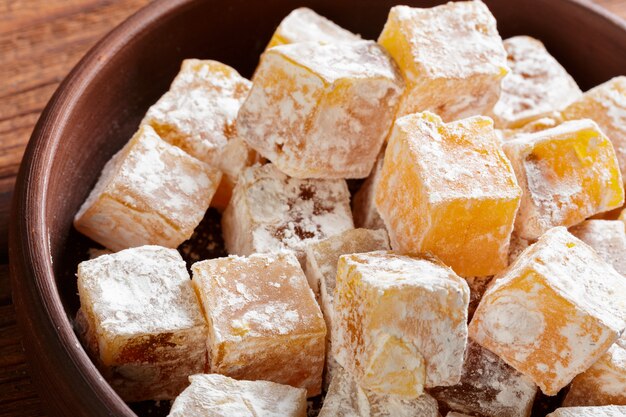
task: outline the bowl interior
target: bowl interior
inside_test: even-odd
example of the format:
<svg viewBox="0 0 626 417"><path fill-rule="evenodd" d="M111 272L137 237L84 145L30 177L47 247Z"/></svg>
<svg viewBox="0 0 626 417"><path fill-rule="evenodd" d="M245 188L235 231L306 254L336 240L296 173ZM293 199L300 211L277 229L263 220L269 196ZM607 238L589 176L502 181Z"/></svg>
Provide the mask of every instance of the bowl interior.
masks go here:
<svg viewBox="0 0 626 417"><path fill-rule="evenodd" d="M64 107L57 106L50 109L53 116L39 123L57 123L47 133L46 137L35 137L37 141L45 141L43 169L36 174L45 181L44 194L29 207L42 213L42 236L47 236L51 259L43 260L51 265L63 308L68 318L73 318L79 305L75 274L77 262L86 258L86 248L98 246L75 232L71 226L74 215L94 184L105 162L130 138L148 107L166 91L182 60L189 57L218 60L232 66L245 76L250 77L267 42L276 26L285 15L298 6L307 6L368 39L376 39L384 24L390 7L397 4L398 0L310 1L276 0L260 2L231 0L227 1L178 1L176 7L169 6L166 16L155 12L166 4L165 0L149 6L158 18L142 23L131 38L117 37L115 46L91 55L88 60L98 60L98 70L85 80L77 72L65 86ZM563 0L486 0L488 5L496 17L502 38L523 34L540 38L585 90L618 74L626 67L626 32L622 26L599 14L591 13L578 2ZM219 230L213 212L205 223L207 233L219 239ZM441 1L401 1L400 3L429 8ZM42 255L34 241L34 256Z"/></svg>

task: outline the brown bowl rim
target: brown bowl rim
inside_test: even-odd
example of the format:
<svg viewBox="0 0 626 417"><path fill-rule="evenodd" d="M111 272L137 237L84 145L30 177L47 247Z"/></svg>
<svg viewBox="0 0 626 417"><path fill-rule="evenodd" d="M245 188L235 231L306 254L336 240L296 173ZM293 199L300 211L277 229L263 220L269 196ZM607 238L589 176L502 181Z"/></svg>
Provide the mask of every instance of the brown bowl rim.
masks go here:
<svg viewBox="0 0 626 417"><path fill-rule="evenodd" d="M61 133L83 90L96 75L108 56L115 54L140 32L152 29L165 17L191 6L200 0L157 0L142 8L114 28L85 55L62 82L44 109L34 129L24 155L16 182L12 205L9 239L9 252L11 283L14 303L32 373L41 395L63 410L77 401L91 405L98 404L101 411L97 415L136 416L102 377L81 345L65 312L54 278L45 218L47 185L55 152L62 140ZM566 3L571 3L619 28L626 34L626 22L599 5L582 0L557 0ZM53 338L54 351L50 352L41 337ZM66 388L66 399L61 399L54 393L54 388ZM49 382L62 383L65 387L49 387ZM47 372L56 373L65 379L59 380Z"/></svg>

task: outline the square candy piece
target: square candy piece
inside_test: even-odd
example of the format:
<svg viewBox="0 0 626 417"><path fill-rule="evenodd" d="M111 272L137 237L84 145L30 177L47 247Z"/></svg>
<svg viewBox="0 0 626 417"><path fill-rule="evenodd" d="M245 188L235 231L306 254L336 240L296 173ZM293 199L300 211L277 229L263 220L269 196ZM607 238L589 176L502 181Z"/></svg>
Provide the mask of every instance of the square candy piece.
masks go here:
<svg viewBox="0 0 626 417"><path fill-rule="evenodd" d="M517 36L504 41L504 46L508 54L507 63L512 71L502 80L502 91L499 99L491 112L496 126L500 128L516 128L526 124L531 121L551 114L555 111L563 108L580 97L582 93L575 81L550 53L540 41L527 36Z"/></svg>
<svg viewBox="0 0 626 417"><path fill-rule="evenodd" d="M307 407L305 390L266 381L238 381L222 375L214 374L198 374L189 377L190 385L174 401L168 417L258 417L306 417L306 411Z"/></svg>
<svg viewBox="0 0 626 417"><path fill-rule="evenodd" d="M133 391L124 397L136 400L171 399L185 386L188 374L205 371L207 350L206 346L207 328L199 303L191 285L185 263L176 250L152 246L143 246L122 251L80 263L78 267L78 289L81 305L83 327L92 353L97 353L97 362L119 375L140 381L136 375L143 375L145 384L155 384L154 388L136 385L146 390L146 396L138 399ZM160 395L163 391L169 395Z"/></svg>
<svg viewBox="0 0 626 417"><path fill-rule="evenodd" d="M426 393L416 399L404 399L394 396L378 394L361 388L349 373L339 368L332 380L331 384L325 397L323 406L318 417L439 417L437 401Z"/></svg>
<svg viewBox="0 0 626 417"><path fill-rule="evenodd" d="M475 341L496 354L515 369L528 376L548 395L555 395L577 375L591 366L617 339L626 326L626 279L600 258L594 250L561 227L547 231L539 240L520 255L513 265L488 288L470 324L470 335Z"/></svg>
<svg viewBox="0 0 626 417"><path fill-rule="evenodd" d="M626 405L626 332L624 332L619 340L610 347L608 351L586 371L576 376L572 382L569 390L563 404L565 406L579 406Z"/></svg>
<svg viewBox="0 0 626 417"><path fill-rule="evenodd" d="M586 221L569 229L571 233L593 248L601 258L611 265L621 274L626 276L626 235L624 223L618 220L594 220Z"/></svg>
<svg viewBox="0 0 626 417"><path fill-rule="evenodd" d="M406 253L420 253L431 252L462 276L486 276L498 273L507 266L509 241L521 195L510 163L502 151L495 135L491 119L479 116L445 124L437 115L426 112L404 116L396 121L386 150L382 174L377 186L376 197L377 208L387 227L393 249Z"/></svg>
<svg viewBox="0 0 626 417"><path fill-rule="evenodd" d="M209 342L210 371L239 379L266 380L307 389L309 397L321 393L321 381L324 364L326 328L322 314L298 262L292 253L277 254L257 254L247 258L234 256L198 262L192 266L194 286L203 306L209 325Z"/></svg>
<svg viewBox="0 0 626 417"><path fill-rule="evenodd" d="M508 365L496 355L469 339L460 384L448 387L437 387L431 390L431 395L445 404L451 409L460 412L487 417L526 417L530 416L538 387L528 378Z"/></svg>
<svg viewBox="0 0 626 417"><path fill-rule="evenodd" d="M559 408L545 417L626 417L626 406L618 406L608 405L610 406L592 407L567 407Z"/></svg>
<svg viewBox="0 0 626 417"><path fill-rule="evenodd" d="M326 354L327 358L324 381L326 388L332 378L336 362L331 353L330 343L334 310L333 306L334 292L336 284L337 264L340 256L346 254L359 253L390 249L387 234L384 230L352 229L310 245L306 248L306 255L305 272L310 286L313 290L321 307L328 330Z"/></svg>
<svg viewBox="0 0 626 417"><path fill-rule="evenodd" d="M523 190L522 200L515 224L515 230L523 239L536 239L549 229L556 226L572 226L595 214L607 211L621 206L624 202L624 191L621 174L612 144L592 120L584 119L562 123L557 127L522 136L503 143L503 148L513 165L519 184Z"/></svg>
<svg viewBox="0 0 626 417"><path fill-rule="evenodd" d="M144 124L133 137L105 166L96 185L74 218L74 225L77 230L111 250L116 251L131 247L153 244L174 248L190 237L204 215L221 179L220 171L188 155L184 151L161 140L152 128Z"/></svg>
<svg viewBox="0 0 626 417"><path fill-rule="evenodd" d="M347 31L328 19L305 7L301 7L294 10L282 20L273 35L266 49L280 45L313 41L327 44L332 43L358 41L362 40L359 36Z"/></svg>
<svg viewBox="0 0 626 417"><path fill-rule="evenodd" d="M381 176L384 159L384 149L379 155L370 175L364 182L359 190L354 196L352 203L354 221L356 227L374 230L381 229L385 229L385 225L375 205L375 194L376 186Z"/></svg>
<svg viewBox="0 0 626 417"><path fill-rule="evenodd" d="M279 46L265 51L254 77L252 91L242 106L237 119L238 132L250 146L288 175L299 178L363 178L368 176L394 119L396 108L405 84L395 64L380 46L370 40L326 45L312 42Z"/></svg>
<svg viewBox="0 0 626 417"><path fill-rule="evenodd" d="M460 379L467 334L467 314L469 299L469 289L466 282L450 269L434 259L404 256L382 251L362 254L342 255L339 260L334 302L335 316L333 320L332 346L336 361L354 375L361 386L377 393L394 395L404 398L416 398L421 395L423 386L430 387L457 384Z"/></svg>
<svg viewBox="0 0 626 417"><path fill-rule="evenodd" d="M192 156L213 166L218 166L222 149L228 141L236 137L235 121L239 108L247 96L252 82L240 76L236 70L220 62L209 60L188 59L183 61L180 71L172 83L169 91L164 95L149 109L142 122L151 126L163 139L171 144L179 147Z"/></svg>
<svg viewBox="0 0 626 417"><path fill-rule="evenodd" d="M500 94L500 84L507 72L506 53L496 27L496 21L485 4L479 1L453 2L427 9L396 6L391 9L386 23L378 41L395 59L406 79L407 86L398 114L403 115L428 110L437 114L448 121L485 113L495 105Z"/></svg>
<svg viewBox="0 0 626 417"><path fill-rule="evenodd" d="M244 170L233 191L233 197L222 218L223 233L226 249L230 254L245 255L275 252L287 249L294 250L301 261L304 261L304 249L306 245L353 228L352 216L349 203L350 196L346 182L342 180L301 180L288 177L271 164L253 166Z"/></svg>
<svg viewBox="0 0 626 417"><path fill-rule="evenodd" d="M608 81L584 93L583 96L563 110L561 115L567 120L574 120L584 118L588 118L594 120L600 127L613 144L622 173L626 172L626 76L619 76Z"/></svg>

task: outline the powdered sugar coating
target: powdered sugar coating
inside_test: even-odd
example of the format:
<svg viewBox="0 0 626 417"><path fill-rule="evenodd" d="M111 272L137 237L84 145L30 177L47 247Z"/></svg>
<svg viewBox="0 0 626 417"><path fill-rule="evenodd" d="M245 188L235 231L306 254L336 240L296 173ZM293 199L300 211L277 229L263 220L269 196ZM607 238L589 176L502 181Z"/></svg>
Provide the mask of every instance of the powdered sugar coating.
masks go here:
<svg viewBox="0 0 626 417"><path fill-rule="evenodd" d="M179 147L192 156L213 166L219 164L221 151L228 141L236 137L235 120L238 112L251 87L251 82L240 76L236 70L220 62L209 60L187 59L182 62L180 71L172 83L170 90L161 97L148 111L141 123L151 125L165 141Z"/></svg>
<svg viewBox="0 0 626 417"><path fill-rule="evenodd" d="M574 376L586 369L598 359L617 338L626 325L626 280L598 256L594 250L567 232L566 228L558 227L547 232L537 242L522 253L508 271L496 280L486 291L470 325L470 336L480 344L498 355L511 366L528 376L548 395L553 395L570 382Z"/></svg>
<svg viewBox="0 0 626 417"><path fill-rule="evenodd" d="M572 234L593 248L601 258L611 265L621 274L626 276L626 236L624 223L618 220L598 220L592 219L584 222L569 229Z"/></svg>
<svg viewBox="0 0 626 417"><path fill-rule="evenodd" d="M509 240L521 194L510 163L504 154L497 139L490 119L479 116L445 124L437 115L425 112L405 116L396 120L387 147L381 176L376 189L376 206L387 227L393 249L408 253L432 252L462 276L487 276L500 272L507 264Z"/></svg>
<svg viewBox="0 0 626 417"><path fill-rule="evenodd" d="M257 254L246 258L234 256L198 262L192 266L194 287L202 303L209 325L210 370L239 379L259 380L263 379L308 389L309 396L319 394L324 363L324 351L326 327L319 307L295 256L290 253L274 254Z"/></svg>
<svg viewBox="0 0 626 417"><path fill-rule="evenodd" d="M420 395L422 384L431 387L459 383L467 335L467 311L469 300L469 289L465 281L448 268L434 259L398 255L388 252L380 251L363 254L344 255L340 257L337 275L334 303L335 312L332 336L332 347L336 360L349 372L353 373L361 386L379 393L392 394L407 398L414 398Z"/></svg>
<svg viewBox="0 0 626 417"><path fill-rule="evenodd" d="M357 41L361 40L360 36L354 34L342 28L333 22L310 9L305 7L299 7L288 14L281 22L274 33L266 49L283 44L297 43L313 41L326 44L331 43Z"/></svg>
<svg viewBox="0 0 626 417"><path fill-rule="evenodd" d="M79 231L101 244L114 251L146 244L157 244L168 247L176 247L190 236L202 219L221 178L221 172L188 155L180 149L161 140L150 126L142 126L129 142L106 164L96 185L75 216L74 225Z"/></svg>
<svg viewBox="0 0 626 417"><path fill-rule="evenodd" d="M257 165L243 171L233 192L233 197L222 218L223 232L226 248L230 254L246 255L257 253L268 253L288 249L294 250L302 261L304 257L304 249L306 245L353 228L353 224L349 201L349 193L345 180L302 180L288 177L271 164Z"/></svg>
<svg viewBox="0 0 626 417"><path fill-rule="evenodd" d="M608 405L610 406L594 407L567 407L559 408L545 417L626 417L626 406L618 406Z"/></svg>
<svg viewBox="0 0 626 417"><path fill-rule="evenodd" d="M206 351L202 342L206 336L206 327L198 302L191 285L184 261L176 250L153 246L144 246L125 250L109 255L104 255L92 260L81 262L78 267L78 289L82 309L97 338L100 358L104 365L122 365L138 361L164 362L179 360L190 360L199 361L202 369Z"/></svg>
<svg viewBox="0 0 626 417"><path fill-rule="evenodd" d="M239 112L237 123L239 133L250 146L288 175L299 178L364 178L369 174L391 125L404 83L394 63L381 47L370 41L324 44L313 42L284 45L269 49L263 55L254 77L252 90Z"/></svg>
<svg viewBox="0 0 626 417"><path fill-rule="evenodd" d="M626 76L619 76L599 85L584 93L583 96L563 110L562 115L565 120L574 120L584 118L588 118L594 120L611 141L614 147L620 167L622 172L626 172Z"/></svg>
<svg viewBox="0 0 626 417"><path fill-rule="evenodd" d="M412 417L416 416L425 417L439 417L437 403L430 395L424 394L418 398L409 400L387 395L383 395L362 389L350 374L340 367L333 378L324 400L324 404L318 417Z"/></svg>
<svg viewBox="0 0 626 417"><path fill-rule="evenodd" d="M504 46L508 55L507 64L512 71L502 80L502 91L499 99L491 113L498 128L512 128L519 127L533 120L550 114L554 111L562 109L580 97L582 93L575 81L550 53L539 40L526 36L518 36L504 40Z"/></svg>
<svg viewBox="0 0 626 417"><path fill-rule="evenodd" d="M503 148L513 165L518 181L524 192L515 225L515 230L523 239L536 239L549 229L556 226L572 226L595 214L610 210L621 206L624 201L624 192L621 175L613 147L608 139L594 122L588 119L565 122L556 127L525 135L520 136L503 144Z"/></svg>
<svg viewBox="0 0 626 417"><path fill-rule="evenodd" d="M396 6L391 9L388 19L378 41L398 63L407 81L407 89L399 110L399 116L427 110L437 113L447 121L484 113L498 101L501 80L507 74L506 53L496 27L496 21L485 4L479 1L454 2L431 8L413 8L406 6Z"/></svg>
<svg viewBox="0 0 626 417"><path fill-rule="evenodd" d="M189 377L190 385L173 403L168 417L257 417L306 417L306 391L301 389L266 381L238 381L219 374L197 374Z"/></svg>
<svg viewBox="0 0 626 417"><path fill-rule="evenodd" d="M431 394L438 400L446 404L451 410L488 417L526 417L530 415L537 390L537 386L528 378L509 366L496 355L483 348L470 339L466 350L462 376L459 384L449 387L437 387L431 390Z"/></svg>

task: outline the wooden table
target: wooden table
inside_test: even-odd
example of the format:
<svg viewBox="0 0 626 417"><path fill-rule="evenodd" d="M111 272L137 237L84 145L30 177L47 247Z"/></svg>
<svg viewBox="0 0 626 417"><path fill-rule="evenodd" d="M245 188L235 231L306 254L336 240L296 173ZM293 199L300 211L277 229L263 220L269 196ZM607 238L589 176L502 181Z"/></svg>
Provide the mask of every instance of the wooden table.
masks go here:
<svg viewBox="0 0 626 417"><path fill-rule="evenodd" d="M89 48L109 30L129 15L149 1L143 0L0 0L0 350L0 416L45 416L45 408L41 404L28 374L28 367L21 345L19 329L16 322L9 284L7 258L7 232L12 190L23 152L32 130L43 108L61 80ZM626 0L596 0L597 3L626 19Z"/></svg>

